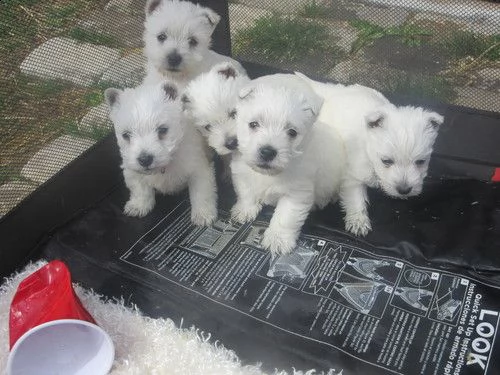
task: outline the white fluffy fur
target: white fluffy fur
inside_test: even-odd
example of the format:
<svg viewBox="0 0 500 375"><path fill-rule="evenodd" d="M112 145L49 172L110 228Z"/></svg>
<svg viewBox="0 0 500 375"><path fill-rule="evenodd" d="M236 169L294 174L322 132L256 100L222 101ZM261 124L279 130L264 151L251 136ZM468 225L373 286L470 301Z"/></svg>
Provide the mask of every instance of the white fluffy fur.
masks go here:
<svg viewBox="0 0 500 375"><path fill-rule="evenodd" d="M234 352L225 348L220 342L211 343L210 334L206 334L193 327L189 329L176 327L174 322L168 318L152 319L141 314L138 309L125 307L123 300L106 300L92 291L74 285L75 291L85 307L98 323L112 338L116 350L114 363L110 375L145 375L149 374L166 375L186 374L195 375L265 375L259 366L243 366ZM5 369L9 351L9 341L8 320L10 305L19 283L30 274L46 264L45 260L28 265L24 270L8 279L0 286L0 369ZM313 369L306 372L294 371L294 375L310 375L317 374ZM276 370L274 375L286 375L285 371ZM335 375L336 371L332 370L328 374Z"/></svg>
<svg viewBox="0 0 500 375"><path fill-rule="evenodd" d="M231 140L236 139L236 107L239 90L250 81L246 74L240 73L234 65L230 62L226 62L215 65L209 72L201 74L189 83L184 93L183 100L186 112L192 117L193 122L202 134L206 137L208 144L220 155L227 155L235 150L228 149L227 145Z"/></svg>
<svg viewBox="0 0 500 375"><path fill-rule="evenodd" d="M239 63L229 57L218 54L210 50L211 36L221 17L212 10L189 1L167 0L148 0L146 7L145 29L143 37L145 45L144 52L147 59L145 83L155 83L167 79L175 81L181 89L192 79L198 75L209 70L213 65L225 61L231 61L240 71L245 72ZM177 54L181 59L179 66L172 66L169 62L168 55ZM164 35L165 40L159 40L158 35ZM195 45L191 44L195 41Z"/></svg>
<svg viewBox="0 0 500 375"><path fill-rule="evenodd" d="M178 192L187 186L189 190L192 222L197 225L209 225L215 220L217 213L215 174L213 164L208 160L202 136L187 121L182 111L182 105L175 86L169 82L153 85L145 85L123 91L115 89L107 89L105 93L106 100L110 108L110 117L113 123L123 162L122 166L125 182L131 193L130 199L125 206L125 213L131 216L144 216L152 210L155 204L155 190L165 194ZM140 158L145 155L152 157L151 165L140 165ZM162 129L167 131L162 135Z"/></svg>
<svg viewBox="0 0 500 375"><path fill-rule="evenodd" d="M404 199L421 193L424 179L427 174L429 161L438 132L439 125L444 121L443 117L437 113L410 106L398 107L392 104L379 92L370 88L358 85L346 86L338 84L327 84L311 80L299 73L295 73L310 84L317 94L325 100L318 119L337 129L345 142L347 158L347 167L341 191L341 201L345 214L346 229L357 235L366 235L371 229L367 206L368 202L366 186L379 188L391 197Z"/></svg>
<svg viewBox="0 0 500 375"><path fill-rule="evenodd" d="M240 91L240 100L237 107L237 134L239 146L239 153L234 154L231 166L234 184L237 194L237 202L232 210L232 217L239 222L247 222L255 219L264 204L276 205L276 208L268 228L264 234L262 244L274 254L288 253L293 250L303 224L313 206L321 208L337 197L344 163L344 152L341 140L334 129L316 120L323 101L310 88L294 75L279 74L260 78L253 81ZM277 152L273 160L265 163L259 153L263 146L269 146ZM290 128L297 132L294 138L290 134ZM249 126L254 122L259 125L253 129Z"/></svg>

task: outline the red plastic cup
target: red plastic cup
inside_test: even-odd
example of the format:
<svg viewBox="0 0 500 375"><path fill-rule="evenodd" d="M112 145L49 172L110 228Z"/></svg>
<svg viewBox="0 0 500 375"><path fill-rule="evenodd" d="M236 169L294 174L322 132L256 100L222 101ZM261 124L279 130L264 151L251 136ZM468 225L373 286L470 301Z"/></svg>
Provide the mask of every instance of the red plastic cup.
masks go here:
<svg viewBox="0 0 500 375"><path fill-rule="evenodd" d="M88 375L107 374L111 367L114 357L114 346L108 334L97 326L93 318L83 306L73 289L69 270L63 262L55 260L49 263L24 279L19 286L11 304L9 323L10 343L10 353L7 368L8 375L35 373L40 375L57 373Z"/></svg>

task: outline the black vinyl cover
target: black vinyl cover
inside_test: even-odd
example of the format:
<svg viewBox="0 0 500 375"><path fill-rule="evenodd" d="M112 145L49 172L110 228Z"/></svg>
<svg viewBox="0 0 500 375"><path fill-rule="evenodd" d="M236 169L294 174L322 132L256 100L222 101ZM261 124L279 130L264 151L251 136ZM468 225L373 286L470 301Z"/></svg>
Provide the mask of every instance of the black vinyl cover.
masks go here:
<svg viewBox="0 0 500 375"><path fill-rule="evenodd" d="M500 370L500 348L497 336L500 306L500 272L497 252L500 247L500 185L469 180L451 180L431 179L420 197L404 201L392 200L374 191L370 191L373 232L364 240L354 238L343 231L342 215L337 206L313 213L307 222L294 254L273 259L259 245L260 237L273 211L268 207L254 223L241 226L230 222L228 212L234 199L230 186L221 186L220 218L211 229L195 228L189 223L189 202L186 196L160 197L153 212L143 219L125 217L121 211L129 194L124 187L119 188L97 205L59 230L43 249L43 257L62 259L68 263L75 281L108 296L123 296L128 303L135 303L147 314L154 317L167 316L186 325L194 324L236 351L245 363L262 362L265 368L334 369L347 374L498 374Z"/></svg>

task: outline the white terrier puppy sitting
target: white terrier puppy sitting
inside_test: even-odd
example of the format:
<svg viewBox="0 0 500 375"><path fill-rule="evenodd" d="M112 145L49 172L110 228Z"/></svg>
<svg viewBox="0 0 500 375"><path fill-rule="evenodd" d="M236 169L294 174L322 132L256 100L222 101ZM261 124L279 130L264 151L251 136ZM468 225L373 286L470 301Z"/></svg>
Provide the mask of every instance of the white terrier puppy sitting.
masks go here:
<svg viewBox="0 0 500 375"><path fill-rule="evenodd" d="M208 143L220 156L228 155L237 149L236 126L236 106L240 89L250 81L246 74L240 73L232 63L228 62L224 62L216 65L208 72L200 75L191 81L188 85L182 97L182 101L185 109L192 118L193 122L202 134L206 137Z"/></svg>
<svg viewBox="0 0 500 375"><path fill-rule="evenodd" d="M265 231L262 242L263 247L269 249L274 255L287 253L293 250L302 227L311 209L315 205L320 208L326 206L338 193L344 163L343 148L340 138L331 127L316 121L322 101L309 87L292 75L265 76L253 81L240 91L237 109L237 124L238 152L233 155L231 166L233 181L237 195L237 202L232 209L232 219L242 223L254 220L264 204L276 205L269 227Z"/></svg>
<svg viewBox="0 0 500 375"><path fill-rule="evenodd" d="M191 205L191 221L197 225L210 225L217 217L217 200L214 168L207 157L203 139L195 129L187 124L182 112L182 105L175 85L171 83L161 83L154 85L143 85L133 89L121 90L110 88L105 91L105 98L110 109L110 117L113 123L123 162L122 166L125 182L130 191L130 198L123 209L127 215L142 217L149 213L155 205L155 191L166 193L175 193L188 186Z"/></svg>
<svg viewBox="0 0 500 375"><path fill-rule="evenodd" d="M169 0L148 0L146 6L145 31L143 37L145 44L144 53L147 59L145 83L156 83L166 79L175 81L181 89L192 79L201 73L207 71L218 62L231 61L240 71L245 72L240 64L231 58L218 54L210 50L211 36L220 19L219 15L212 10L187 1Z"/></svg>
<svg viewBox="0 0 500 375"><path fill-rule="evenodd" d="M397 107L392 104L379 92L370 88L358 85L346 86L338 84L327 84L311 80L300 73L295 73L310 84L314 91L325 100L319 118L338 130L346 145L347 166L341 190L341 203L345 212L345 229L357 235L365 235L372 229L367 209L367 186L380 189L391 197L404 199L421 193L424 179L427 174L429 161L438 132L438 128L443 122L444 118L439 114L411 106Z"/></svg>

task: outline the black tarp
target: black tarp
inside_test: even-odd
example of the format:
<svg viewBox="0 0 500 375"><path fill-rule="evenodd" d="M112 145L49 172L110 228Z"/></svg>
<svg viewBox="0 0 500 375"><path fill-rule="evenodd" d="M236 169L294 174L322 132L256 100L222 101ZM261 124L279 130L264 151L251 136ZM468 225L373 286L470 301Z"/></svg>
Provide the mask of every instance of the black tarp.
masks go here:
<svg viewBox="0 0 500 375"><path fill-rule="evenodd" d="M500 186L471 180L452 180L430 179L422 196L406 201L392 200L371 191L373 231L364 241L344 233L341 213L336 206L312 213L293 257L271 260L268 253L258 248L259 229L265 227L273 210L268 209L250 226L233 225L227 218L233 195L229 186L221 187L220 221L210 230L196 229L189 224L189 205L185 195L160 198L153 212L143 219L125 217L121 211L129 194L123 186L55 232L43 249L42 257L63 259L70 267L74 280L107 296L121 296L129 303L137 304L142 311L153 317L166 316L212 333L214 339L235 350L246 363L262 362L265 368L291 368L344 369L343 374L434 373L444 374L447 366L456 374L496 374L500 369L498 343L493 347L494 336L486 340L493 349L486 351L488 372L482 371L479 364L466 366L465 362L470 359L472 342L489 326L497 328L500 308L500 276L497 252L500 245ZM462 345L468 347L460 356ZM454 372L461 363L462 371ZM439 351L443 356L433 359Z"/></svg>

